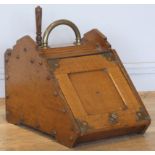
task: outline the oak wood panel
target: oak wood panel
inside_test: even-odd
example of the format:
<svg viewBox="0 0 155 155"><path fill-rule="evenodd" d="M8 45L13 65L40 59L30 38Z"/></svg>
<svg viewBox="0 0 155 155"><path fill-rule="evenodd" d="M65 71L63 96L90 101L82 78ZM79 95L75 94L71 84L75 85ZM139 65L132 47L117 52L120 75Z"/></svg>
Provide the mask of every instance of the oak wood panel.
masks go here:
<svg viewBox="0 0 155 155"><path fill-rule="evenodd" d="M70 108L64 105L63 97L60 97L61 92L56 91L58 90L56 83L49 72L46 62L46 60L39 56L35 42L28 36L26 36L19 40L18 40L11 52L12 53L8 55L9 51L8 49L5 55L8 60L5 66L5 76L10 78L5 81L6 83L5 87L7 99L6 100L7 121L14 124L24 124L31 127L52 135L60 142L70 146L74 142L74 138L76 138L76 135L73 130L78 126L73 122L73 118L70 112ZM63 136L67 137L61 139ZM61 122L64 122L64 126ZM56 121L58 123L53 123ZM59 128L59 131L56 129ZM60 141L63 139L63 142ZM56 95L59 93L60 95ZM68 129L68 133L66 132Z"/></svg>
<svg viewBox="0 0 155 155"><path fill-rule="evenodd" d="M154 103L155 99L155 92L143 92L141 93L140 94L142 99L151 117L152 121L152 122L148 129L144 135L130 135L113 138L95 141L81 144L74 148L70 149L58 143L54 140L48 136L37 131L25 127L21 127L7 123L5 119L5 108L4 99L0 99L0 150L155 150L155 107Z"/></svg>

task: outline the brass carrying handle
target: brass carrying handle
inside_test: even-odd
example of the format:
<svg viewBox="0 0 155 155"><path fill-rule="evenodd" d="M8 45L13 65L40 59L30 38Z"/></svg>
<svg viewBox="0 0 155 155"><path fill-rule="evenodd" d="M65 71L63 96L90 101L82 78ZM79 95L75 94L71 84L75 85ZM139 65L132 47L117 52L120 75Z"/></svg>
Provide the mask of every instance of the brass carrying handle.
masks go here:
<svg viewBox="0 0 155 155"><path fill-rule="evenodd" d="M60 20L58 20L50 24L46 29L43 35L42 47L45 48L49 47L48 46L48 40L50 32L57 26L62 25L66 25L70 27L71 27L75 34L76 38L76 44L79 45L81 44L81 35L79 30L75 24L68 20L62 19Z"/></svg>

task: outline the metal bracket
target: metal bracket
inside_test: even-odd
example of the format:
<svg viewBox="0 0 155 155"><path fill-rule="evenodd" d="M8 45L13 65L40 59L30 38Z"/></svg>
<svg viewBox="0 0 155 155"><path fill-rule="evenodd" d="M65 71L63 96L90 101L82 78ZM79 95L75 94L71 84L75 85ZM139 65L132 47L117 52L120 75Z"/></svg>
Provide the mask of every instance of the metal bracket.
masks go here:
<svg viewBox="0 0 155 155"><path fill-rule="evenodd" d="M139 121L146 120L150 120L150 116L146 113L144 108L141 107L139 111L136 112L136 120Z"/></svg>
<svg viewBox="0 0 155 155"><path fill-rule="evenodd" d="M109 116L109 122L110 124L114 124L118 123L118 117L117 113L113 112L114 113L110 113Z"/></svg>
<svg viewBox="0 0 155 155"><path fill-rule="evenodd" d="M78 119L76 119L76 123L77 122L81 132L81 135L84 135L90 127L86 121L82 121Z"/></svg>
<svg viewBox="0 0 155 155"><path fill-rule="evenodd" d="M116 61L116 59L112 52L110 51L106 51L108 52L103 52L102 56L108 60L109 61Z"/></svg>
<svg viewBox="0 0 155 155"><path fill-rule="evenodd" d="M55 69L59 67L59 59L48 59L47 61L49 65L52 72L56 70Z"/></svg>

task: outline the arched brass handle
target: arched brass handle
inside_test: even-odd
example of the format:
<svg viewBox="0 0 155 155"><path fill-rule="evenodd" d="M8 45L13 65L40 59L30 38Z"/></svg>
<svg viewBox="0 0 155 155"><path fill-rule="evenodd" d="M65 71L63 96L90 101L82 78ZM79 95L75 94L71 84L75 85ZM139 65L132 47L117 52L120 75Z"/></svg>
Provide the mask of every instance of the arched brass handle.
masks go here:
<svg viewBox="0 0 155 155"><path fill-rule="evenodd" d="M81 41L81 36L79 30L75 24L68 20L62 19L60 20L58 20L50 24L45 31L43 37L42 46L43 48L47 48L48 46L48 38L51 31L57 26L62 25L66 25L70 27L71 27L75 34L76 38L76 44L79 45L80 45Z"/></svg>

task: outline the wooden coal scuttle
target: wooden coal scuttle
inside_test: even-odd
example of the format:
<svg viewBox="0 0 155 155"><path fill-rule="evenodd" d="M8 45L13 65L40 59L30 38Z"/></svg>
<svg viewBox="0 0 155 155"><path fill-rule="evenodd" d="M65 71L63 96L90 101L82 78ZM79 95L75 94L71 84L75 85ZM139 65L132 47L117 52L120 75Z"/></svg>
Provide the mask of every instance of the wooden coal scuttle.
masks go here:
<svg viewBox="0 0 155 155"><path fill-rule="evenodd" d="M125 69L116 51L112 49L105 36L96 29L94 29L84 34L83 39L76 25L70 21L66 20L58 20L49 25L42 38L41 33L42 9L38 6L36 9L36 24L37 32L36 43L31 37L26 36L18 40L13 49L8 49L5 53L5 67L6 89L6 117L8 122L18 125L25 125L41 131L48 134L62 144L69 147L73 147L78 143L132 133L144 133L150 123L150 118L138 94ZM76 38L76 42L71 46L66 47L52 48L48 46L48 38L51 31L58 25L68 25L75 32Z"/></svg>

